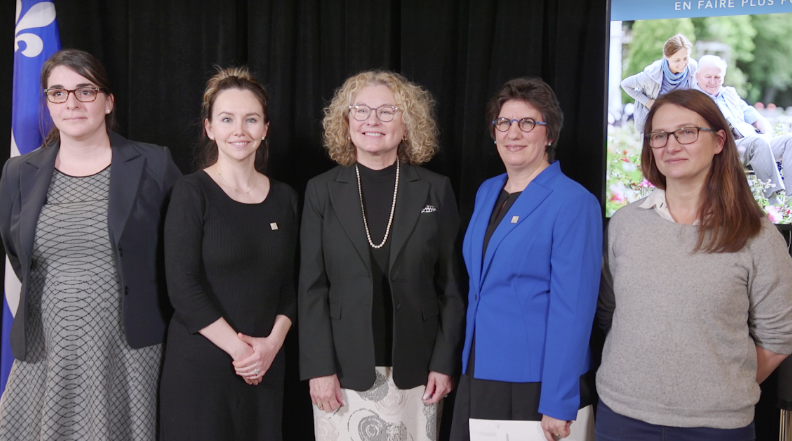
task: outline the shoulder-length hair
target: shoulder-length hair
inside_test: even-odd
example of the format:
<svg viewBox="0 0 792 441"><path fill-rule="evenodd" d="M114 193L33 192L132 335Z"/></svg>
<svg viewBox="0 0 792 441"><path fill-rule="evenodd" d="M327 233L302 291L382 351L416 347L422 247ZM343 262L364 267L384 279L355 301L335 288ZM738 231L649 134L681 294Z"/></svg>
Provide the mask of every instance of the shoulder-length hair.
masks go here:
<svg viewBox="0 0 792 441"><path fill-rule="evenodd" d="M402 113L401 117L405 127L405 139L400 142L397 152L400 161L418 165L429 161L438 150L438 130L434 115L435 102L430 93L397 73L381 70L363 71L347 79L341 87L337 89L329 105L324 109L323 128L324 145L331 159L340 165L347 166L356 163L356 148L349 139L349 106L354 104L355 98L361 90L368 86L383 85L387 86L395 96L395 104Z"/></svg>
<svg viewBox="0 0 792 441"><path fill-rule="evenodd" d="M41 112L46 105L46 99L42 91L48 88L49 77L54 69L59 66L67 67L91 82L109 97L113 95L110 80L105 69L98 59L89 53L81 50L73 49L63 49L52 54L48 60L43 64L40 76L40 82L42 90L40 97L42 105ZM59 131L55 125L46 128L42 117L40 126L44 136L43 147L59 140ZM111 111L105 115L105 127L110 130L117 130L115 115L116 106L114 101ZM48 129L48 133L43 133Z"/></svg>
<svg viewBox="0 0 792 441"><path fill-rule="evenodd" d="M216 163L218 159L218 148L216 141L208 138L203 122L211 121L213 109L217 98L223 91L231 89L250 91L260 103L263 111L263 121L266 125L269 121L268 107L269 97L266 88L257 81L247 67L231 67L224 69L216 67L218 72L208 80L203 97L201 115L202 121L197 149L196 164L200 170ZM269 131L267 138L262 140L255 154L254 166L257 172L264 173L268 159L268 147Z"/></svg>
<svg viewBox="0 0 792 441"><path fill-rule="evenodd" d="M759 234L764 213L755 201L749 188L732 133L727 122L718 107L712 99L700 91L690 89L673 91L657 99L648 114L641 158L642 171L647 180L658 188L666 189L666 177L658 170L649 142L648 136L653 130L653 117L659 108L668 105L674 105L693 111L702 117L708 126L716 132L723 131L726 135L722 151L714 156L703 187L697 216L699 220L698 239L694 252L701 250L709 253L736 252L743 248L749 239Z"/></svg>

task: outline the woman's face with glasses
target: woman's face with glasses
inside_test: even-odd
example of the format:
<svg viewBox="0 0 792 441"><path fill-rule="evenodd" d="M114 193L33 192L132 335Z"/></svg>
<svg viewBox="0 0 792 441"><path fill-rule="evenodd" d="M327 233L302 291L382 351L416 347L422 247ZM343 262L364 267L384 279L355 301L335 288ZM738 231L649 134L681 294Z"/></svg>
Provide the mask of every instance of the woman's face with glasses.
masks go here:
<svg viewBox="0 0 792 441"><path fill-rule="evenodd" d="M519 100L509 100L503 104L496 120L497 126L493 129L498 152L509 173L535 168L547 160L545 153L547 144L553 140L547 140L547 130L545 125L520 123L521 120L532 120L538 122L545 122L542 113L536 108L527 102ZM504 118L510 121L510 125L506 131L500 131L505 128ZM523 130L532 127L530 131Z"/></svg>
<svg viewBox="0 0 792 441"><path fill-rule="evenodd" d="M371 85L364 88L358 93L351 106L348 116L350 139L356 148L358 161L367 166L378 164L389 165L397 158L397 148L405 134L406 130L402 118L402 112L399 108L394 109L397 105L394 95L387 85ZM379 118L382 113L383 119ZM366 108L370 109L367 113Z"/></svg>
<svg viewBox="0 0 792 441"><path fill-rule="evenodd" d="M54 103L47 99L47 106L54 123L60 133L61 139L80 140L85 140L97 135L106 133L105 117L113 108L113 97L99 91L92 97L80 96L80 100L95 99L86 102L78 100L76 94L81 92L83 88L97 87L96 85L70 68L61 65L54 68L49 77L47 83L48 94L53 94L60 99L66 94L66 101L59 103ZM58 88L66 91L57 92Z"/></svg>
<svg viewBox="0 0 792 441"><path fill-rule="evenodd" d="M682 144L675 135L667 135L665 147L652 148L652 153L658 169L666 178L667 186L675 183L701 185L705 180L714 156L722 151L726 135L723 130L715 132L699 130L697 140L688 144ZM652 120L652 133L666 132L671 133L683 128L696 128L700 127L709 128L707 123L697 112L672 104L667 104L657 109ZM683 141L687 142L691 139L685 139L683 133Z"/></svg>

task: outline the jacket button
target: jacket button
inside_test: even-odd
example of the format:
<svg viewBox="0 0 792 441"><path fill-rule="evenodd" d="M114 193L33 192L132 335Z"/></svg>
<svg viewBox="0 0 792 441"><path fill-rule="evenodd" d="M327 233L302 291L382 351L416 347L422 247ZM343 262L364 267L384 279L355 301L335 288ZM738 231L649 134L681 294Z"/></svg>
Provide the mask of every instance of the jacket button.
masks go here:
<svg viewBox="0 0 792 441"><path fill-rule="evenodd" d="M125 286L124 290L124 294L127 295L128 295L128 286Z"/></svg>
<svg viewBox="0 0 792 441"><path fill-rule="evenodd" d="M475 301L478 301L478 295L475 295L474 298Z"/></svg>

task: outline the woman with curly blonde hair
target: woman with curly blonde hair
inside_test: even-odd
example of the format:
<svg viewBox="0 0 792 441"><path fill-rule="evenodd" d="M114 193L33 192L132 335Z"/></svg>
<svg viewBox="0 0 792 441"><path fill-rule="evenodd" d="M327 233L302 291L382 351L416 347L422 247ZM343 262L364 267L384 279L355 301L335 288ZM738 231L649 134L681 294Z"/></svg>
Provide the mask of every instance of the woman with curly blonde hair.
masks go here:
<svg viewBox="0 0 792 441"><path fill-rule="evenodd" d="M455 244L459 225L456 201L448 178L419 167L437 152L437 130L433 115L433 101L429 93L398 74L385 71L367 71L351 77L336 92L323 121L325 147L338 166L312 179L307 186L301 231L301 267L298 294L300 329L300 362L302 379L310 379L310 393L313 404L317 439L349 439L350 431L369 434L399 433L415 440L436 440L439 402L453 387L452 380L460 353L464 312Z"/></svg>

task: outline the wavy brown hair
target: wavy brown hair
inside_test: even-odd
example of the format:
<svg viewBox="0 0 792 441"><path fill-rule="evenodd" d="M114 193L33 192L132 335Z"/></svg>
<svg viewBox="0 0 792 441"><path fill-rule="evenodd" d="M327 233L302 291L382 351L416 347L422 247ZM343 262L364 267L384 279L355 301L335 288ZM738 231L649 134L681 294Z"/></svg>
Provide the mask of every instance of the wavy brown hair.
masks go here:
<svg viewBox="0 0 792 441"><path fill-rule="evenodd" d="M558 100L551 87L540 78L536 77L523 77L507 81L490 100L486 109L486 115L490 136L495 140L495 127L492 123L498 116L503 105L509 101L521 101L529 104L541 113L546 125L547 138L550 142L545 148L548 160L553 161L555 150L554 144L558 140L563 124L564 117Z"/></svg>
<svg viewBox="0 0 792 441"><path fill-rule="evenodd" d="M87 79L109 97L113 94L109 78L103 65L94 56L87 52L75 49L64 49L54 53L43 65L40 76L40 82L42 90L48 88L49 77L54 69L60 65L68 68ZM44 138L42 145L45 146L59 140L59 130L51 122L47 123L44 118L40 118L40 129ZM105 115L105 125L107 129L116 130L115 109L114 96L111 113ZM40 115L46 106L46 99L42 91L40 98Z"/></svg>
<svg viewBox="0 0 792 441"><path fill-rule="evenodd" d="M735 143L727 122L718 107L712 99L700 91L690 89L673 91L657 99L648 114L641 158L642 170L645 178L658 188L666 189L666 177L658 170L649 142L648 136L652 131L653 118L657 110L667 105L673 105L693 111L702 117L708 126L716 132L723 131L726 135L722 151L714 156L703 187L697 216L699 220L698 239L694 252L701 250L710 253L736 252L743 248L748 240L760 233L763 212L754 199L748 185Z"/></svg>
<svg viewBox="0 0 792 441"><path fill-rule="evenodd" d="M202 121L211 121L213 107L218 96L225 90L233 89L250 91L261 104L263 111L263 120L265 124L269 122L268 109L269 97L266 88L257 81L247 67L231 67L224 69L217 67L218 72L208 80L203 97L201 117ZM197 147L196 164L200 170L216 163L218 159L218 147L215 141L208 138L202 123ZM262 173L265 171L268 159L268 147L269 131L267 131L267 139L263 140L256 151L254 166L257 171Z"/></svg>
<svg viewBox="0 0 792 441"><path fill-rule="evenodd" d="M322 124L324 131L324 144L331 159L340 165L347 166L356 163L356 149L349 138L349 106L354 104L354 100L360 91L368 86L386 85L394 95L397 106L402 113L401 117L405 127L405 140L400 142L397 152L400 161L418 165L429 161L438 150L438 131L434 116L434 100L429 92L397 73L381 70L362 72L347 79L336 92L329 106L325 108Z"/></svg>

